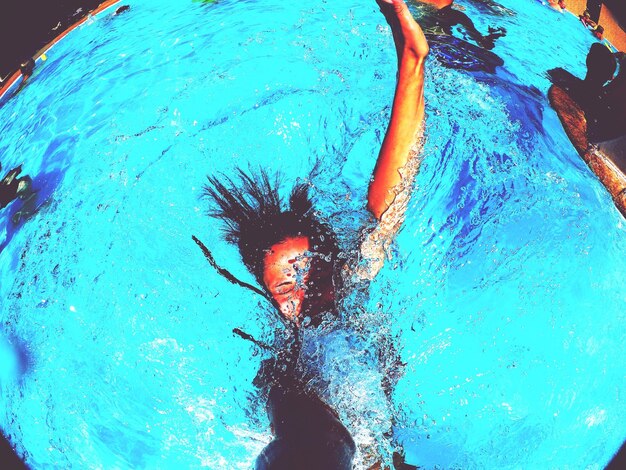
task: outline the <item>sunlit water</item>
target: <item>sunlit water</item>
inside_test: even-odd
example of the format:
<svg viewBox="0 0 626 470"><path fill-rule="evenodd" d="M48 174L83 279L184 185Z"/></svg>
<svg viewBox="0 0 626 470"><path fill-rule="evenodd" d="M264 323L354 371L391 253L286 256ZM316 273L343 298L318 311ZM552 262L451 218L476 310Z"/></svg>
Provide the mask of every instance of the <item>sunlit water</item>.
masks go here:
<svg viewBox="0 0 626 470"><path fill-rule="evenodd" d="M250 283L235 249L220 240L218 224L204 215L209 203L201 198L205 176L252 165L282 172L286 190L295 179L310 181L319 213L334 225L346 250L353 247L363 212L366 187L388 117L395 77L395 60L390 35L374 2L222 1L214 4L163 1L134 1L130 12L112 19L109 12L85 24L52 49L28 86L0 109L0 159L5 170L22 162L40 190L41 211L16 230L8 222L16 204L0 212L0 282L2 426L34 468L248 468L271 437L265 412L252 383L263 354L231 332L235 326L269 342L277 325L261 298L228 283L210 268L190 237L195 234L211 247L220 263ZM362 318L387 329L406 366L393 395L394 441L403 446L409 462L430 468L601 468L624 440L624 400L626 227L608 194L572 148L546 98L546 69L561 66L581 76L591 38L572 15L560 15L535 2L501 1L518 15L494 16L462 1L478 29L502 25L509 31L493 50L506 61L496 75L449 70L430 58L427 73L427 145L406 222L393 248L394 254L362 300ZM345 383L345 398L362 392L363 384ZM337 409L345 421L350 409Z"/></svg>

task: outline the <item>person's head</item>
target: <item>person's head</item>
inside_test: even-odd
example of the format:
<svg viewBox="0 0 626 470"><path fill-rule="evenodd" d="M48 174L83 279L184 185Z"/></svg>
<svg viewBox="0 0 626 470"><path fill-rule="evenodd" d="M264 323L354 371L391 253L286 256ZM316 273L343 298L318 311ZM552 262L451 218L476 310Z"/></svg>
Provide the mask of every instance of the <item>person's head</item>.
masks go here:
<svg viewBox="0 0 626 470"><path fill-rule="evenodd" d="M593 30L593 34L599 39L603 39L602 38L604 32L604 28L600 25L599 25Z"/></svg>
<svg viewBox="0 0 626 470"><path fill-rule="evenodd" d="M24 77L28 77L28 76L32 75L35 66L35 62L32 58L28 58L20 64L20 71Z"/></svg>
<svg viewBox="0 0 626 470"><path fill-rule="evenodd" d="M123 5L116 9L115 13L114 11L114 16L120 15L120 14L130 10L130 6L128 5Z"/></svg>
<svg viewBox="0 0 626 470"><path fill-rule="evenodd" d="M586 59L587 67L587 74L585 80L587 83L597 87L603 86L606 82L612 78L616 68L616 60L612 53L607 47L600 43L594 43L591 47Z"/></svg>
<svg viewBox="0 0 626 470"><path fill-rule="evenodd" d="M304 315L312 317L334 308L334 275L338 248L335 236L329 226L321 222L315 215L308 194L308 187L304 184L298 184L293 188L286 208L278 192L278 179L271 181L267 174L261 170L256 176L251 176L238 169L238 182L226 176L208 177L208 183L205 187L205 195L212 199L216 207L208 213L222 220L224 224L225 240L238 246L243 262L259 283L275 302L284 317L299 322Z"/></svg>

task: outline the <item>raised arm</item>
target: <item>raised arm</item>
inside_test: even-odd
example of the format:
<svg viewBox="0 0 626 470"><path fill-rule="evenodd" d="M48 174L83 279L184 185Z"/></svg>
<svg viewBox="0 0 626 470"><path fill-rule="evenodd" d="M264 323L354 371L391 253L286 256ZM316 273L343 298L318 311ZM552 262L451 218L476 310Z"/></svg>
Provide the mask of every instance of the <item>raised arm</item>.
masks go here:
<svg viewBox="0 0 626 470"><path fill-rule="evenodd" d="M368 208L379 221L396 196L394 189L398 186L402 178L400 171L407 163L411 155L412 148L419 136L424 116L424 62L429 50L428 44L420 27L415 21L403 0L376 0L392 31L398 58L398 76L390 122L378 156L368 194Z"/></svg>

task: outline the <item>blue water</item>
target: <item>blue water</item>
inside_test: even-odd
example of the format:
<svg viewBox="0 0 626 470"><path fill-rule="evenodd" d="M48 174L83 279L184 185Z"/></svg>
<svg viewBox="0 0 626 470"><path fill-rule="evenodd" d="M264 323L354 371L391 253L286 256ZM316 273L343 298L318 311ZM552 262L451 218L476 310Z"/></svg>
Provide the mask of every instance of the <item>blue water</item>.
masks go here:
<svg viewBox="0 0 626 470"><path fill-rule="evenodd" d="M235 326L259 338L270 338L276 325L258 296L230 285L210 268L190 237L194 233L213 249L219 263L251 283L235 249L221 240L217 223L204 215L209 203L201 198L205 176L252 165L283 172L285 181L310 180L319 213L334 225L346 250L355 240L369 178L387 119L396 74L390 35L374 2L336 2L224 1L209 3L137 0L128 13L112 19L109 12L87 22L54 47L27 87L0 108L0 156L4 170L22 162L40 190L40 211L17 229L10 225L11 206L0 213L0 352L1 426L35 468L248 468L271 436L262 403L256 401L252 382L262 357L251 344L231 334ZM602 468L625 438L626 403L624 398L626 226L608 194L572 148L545 96L549 83L544 71L560 65L581 77L591 38L571 14L559 14L537 3L501 0L518 14L494 16L468 1L461 3L483 33L490 24L509 30L493 50L506 61L495 75L449 70L430 58L427 73L427 145L406 221L393 248L394 256L371 286L363 314L388 327L406 367L394 393L395 433L410 461L426 468Z"/></svg>

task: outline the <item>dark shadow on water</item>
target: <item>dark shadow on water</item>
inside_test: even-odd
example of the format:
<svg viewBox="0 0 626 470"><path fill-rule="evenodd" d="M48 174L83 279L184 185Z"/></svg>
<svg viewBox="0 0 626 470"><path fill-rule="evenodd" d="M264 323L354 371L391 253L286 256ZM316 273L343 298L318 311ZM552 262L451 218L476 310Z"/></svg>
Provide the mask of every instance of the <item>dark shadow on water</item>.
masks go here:
<svg viewBox="0 0 626 470"><path fill-rule="evenodd" d="M11 328L11 319L4 318L4 326L0 326L0 350L2 355L5 359L0 366L0 381L10 380L10 381L20 386L25 375L31 370L33 363L33 356L26 342L11 332L7 331L5 327Z"/></svg>
<svg viewBox="0 0 626 470"><path fill-rule="evenodd" d="M5 382L11 388L20 387L23 379L25 375L31 367L32 361L32 357L27 345L24 341L12 334L7 334L0 326L0 354L3 358L0 367L0 383ZM14 448L15 442L11 442L12 436L3 430L0 430L0 468L5 469L27 469L28 467L24 464L22 459L17 453Z"/></svg>
<svg viewBox="0 0 626 470"><path fill-rule="evenodd" d="M25 223L33 223L32 220L36 214L50 202L52 194L58 186L63 176L62 170L53 170L53 171L39 175L33 178L32 187L36 194L34 199L25 201L19 200L15 200L8 206L0 211L0 234L5 230L6 235L4 239L0 244L0 253L6 248L16 234ZM13 221L19 216L17 223Z"/></svg>
<svg viewBox="0 0 626 470"><path fill-rule="evenodd" d="M495 73L497 67L504 65L504 60L494 53L490 51L453 36L445 34L441 34L425 33L430 47L430 55L438 60L443 67L471 72L478 72Z"/></svg>
<svg viewBox="0 0 626 470"><path fill-rule="evenodd" d="M543 116L544 110L548 105L545 95L537 87L520 83L517 77L503 69L498 69L495 74L473 74L474 78L478 81L489 85L492 96L497 96L506 107L509 114L509 120L512 122L518 122L524 130L534 133L543 133Z"/></svg>

